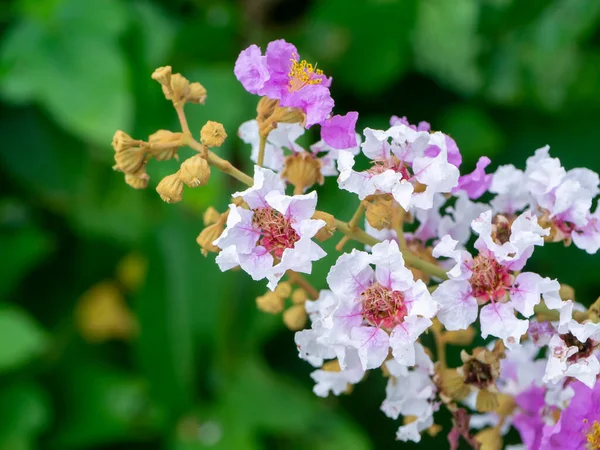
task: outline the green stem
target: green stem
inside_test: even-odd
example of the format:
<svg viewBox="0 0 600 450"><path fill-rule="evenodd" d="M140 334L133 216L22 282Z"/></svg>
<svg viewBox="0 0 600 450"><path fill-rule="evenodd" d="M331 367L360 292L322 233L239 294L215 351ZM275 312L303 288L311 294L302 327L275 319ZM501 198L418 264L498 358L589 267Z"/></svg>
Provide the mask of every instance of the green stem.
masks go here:
<svg viewBox="0 0 600 450"><path fill-rule="evenodd" d="M257 165L261 167L263 166L265 153L265 149L268 135L264 135L264 137L261 133L259 140L259 152L257 161Z"/></svg>

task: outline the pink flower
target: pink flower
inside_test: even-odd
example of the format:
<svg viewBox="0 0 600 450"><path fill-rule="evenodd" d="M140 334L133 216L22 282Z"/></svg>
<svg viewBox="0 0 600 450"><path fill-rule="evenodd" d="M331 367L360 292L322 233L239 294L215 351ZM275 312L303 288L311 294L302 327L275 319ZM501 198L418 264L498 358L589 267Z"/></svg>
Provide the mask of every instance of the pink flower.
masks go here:
<svg viewBox="0 0 600 450"><path fill-rule="evenodd" d="M310 274L313 262L325 256L325 252L310 239L326 224L321 220L313 220L317 199L315 191L305 195L285 196L281 179L272 171L255 166L254 185L245 191L234 194L233 197L242 197L250 209L246 209L231 204L226 228L222 234L213 244L222 249L215 260L222 271L228 270L238 265L256 280L267 278L269 287L273 290L287 269Z"/></svg>
<svg viewBox="0 0 600 450"><path fill-rule="evenodd" d="M321 137L330 146L337 149L347 149L355 147L357 144L355 129L358 116L358 112L350 112L343 116L337 115L321 123Z"/></svg>
<svg viewBox="0 0 600 450"><path fill-rule="evenodd" d="M454 192L464 190L468 195L470 199L476 199L482 196L489 188L492 182L492 174L485 174L485 169L491 162L488 157L483 156L478 161L475 169L472 173L460 177L459 180L458 185L454 190Z"/></svg>

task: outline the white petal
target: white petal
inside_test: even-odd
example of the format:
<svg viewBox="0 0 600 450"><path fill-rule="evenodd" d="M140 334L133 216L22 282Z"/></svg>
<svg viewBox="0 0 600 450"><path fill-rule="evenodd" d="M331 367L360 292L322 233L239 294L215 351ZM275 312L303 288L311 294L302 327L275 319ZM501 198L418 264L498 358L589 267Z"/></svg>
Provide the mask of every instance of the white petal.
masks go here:
<svg viewBox="0 0 600 450"><path fill-rule="evenodd" d="M510 302L504 303L496 303L485 305L481 310L480 315L480 320L482 337L486 339L489 334L495 336L503 340L507 348L513 348L519 345L521 336L526 333L529 323L527 320L522 320L517 318L514 313L514 307Z"/></svg>
<svg viewBox="0 0 600 450"><path fill-rule="evenodd" d="M340 256L334 266L332 267L327 276L327 281L330 288L335 294L341 298L355 299L361 293L370 285L374 277L374 271L370 266L372 256L367 253L353 249L351 253L346 253Z"/></svg>
<svg viewBox="0 0 600 450"><path fill-rule="evenodd" d="M462 281L448 280L439 285L432 295L433 299L439 303L440 309L437 316L441 323L449 330L460 330L465 329L477 319L478 309L478 305L476 300L472 295L471 287L468 281Z"/></svg>

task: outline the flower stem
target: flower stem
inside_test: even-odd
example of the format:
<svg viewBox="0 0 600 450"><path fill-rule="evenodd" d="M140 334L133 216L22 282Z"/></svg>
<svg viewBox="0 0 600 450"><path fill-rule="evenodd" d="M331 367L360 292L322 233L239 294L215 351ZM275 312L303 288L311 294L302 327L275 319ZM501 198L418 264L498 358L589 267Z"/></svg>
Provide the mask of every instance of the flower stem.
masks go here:
<svg viewBox="0 0 600 450"><path fill-rule="evenodd" d="M268 134L264 135L260 134L259 141L259 151L258 155L257 164L258 166L262 167L264 162L265 150L267 139Z"/></svg>
<svg viewBox="0 0 600 450"><path fill-rule="evenodd" d="M446 342L442 333L443 328L440 322L436 319L434 319L434 322L430 329L433 335L436 347L436 353L437 361L441 364L442 369L446 369Z"/></svg>
<svg viewBox="0 0 600 450"><path fill-rule="evenodd" d="M293 271L288 271L289 280L294 284L295 284L301 288L315 301L319 296L319 292L305 277L298 273Z"/></svg>
<svg viewBox="0 0 600 450"><path fill-rule="evenodd" d="M359 231L363 231L358 228L358 223L364 214L365 212L365 207L362 200L350 221L347 225L349 232ZM352 236L347 232L341 229L337 223L337 218L336 220L336 224L345 235L338 243L336 246L336 250L341 252L344 246ZM370 236L365 233L366 236L370 237ZM340 224L344 223L340 221Z"/></svg>
<svg viewBox="0 0 600 450"><path fill-rule="evenodd" d="M398 243L400 248L403 252L407 251L407 246L404 234L404 222L406 211L400 205L394 205L394 229L396 232Z"/></svg>
<svg viewBox="0 0 600 450"><path fill-rule="evenodd" d="M186 116L185 115L184 108L184 104L183 103L176 105L174 104L175 109L177 113L181 126L183 133L187 135L191 135Z"/></svg>

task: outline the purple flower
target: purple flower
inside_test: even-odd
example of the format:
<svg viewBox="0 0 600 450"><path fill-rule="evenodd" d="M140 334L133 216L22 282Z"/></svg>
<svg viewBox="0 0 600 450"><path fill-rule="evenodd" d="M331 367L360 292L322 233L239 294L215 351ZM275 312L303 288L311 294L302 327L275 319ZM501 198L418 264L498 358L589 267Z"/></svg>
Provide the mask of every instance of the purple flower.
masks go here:
<svg viewBox="0 0 600 450"><path fill-rule="evenodd" d="M577 450L587 448L600 448L600 384L596 384L595 388L591 389L582 383L576 382L572 386L575 393L569 405L562 413L557 423L552 426L546 426L543 431L543 435L540 448L550 450L556 449L567 450Z"/></svg>
<svg viewBox="0 0 600 450"><path fill-rule="evenodd" d="M489 188L492 182L492 174L486 174L485 169L491 162L489 158L485 156L481 156L476 165L476 169L471 173L460 177L459 180L458 185L454 190L454 192L464 190L472 200L477 199L483 195Z"/></svg>
<svg viewBox="0 0 600 450"><path fill-rule="evenodd" d="M416 125L410 124L407 119L406 116L400 117L394 115L390 119L390 126L394 126L400 124L405 125L416 131L430 131L431 127L429 123L425 121L420 122Z"/></svg>
<svg viewBox="0 0 600 450"><path fill-rule="evenodd" d="M546 391L544 387L532 386L529 389L517 395L515 400L522 412L516 415L513 420L513 425L519 432L524 445L529 450L536 450L540 449L544 424L542 415L545 404L544 396Z"/></svg>
<svg viewBox="0 0 600 450"><path fill-rule="evenodd" d="M355 147L357 144L355 129L358 116L358 112L349 112L344 116L336 115L321 124L321 136L325 143L336 149L347 149Z"/></svg>

